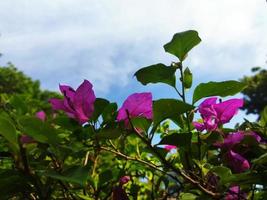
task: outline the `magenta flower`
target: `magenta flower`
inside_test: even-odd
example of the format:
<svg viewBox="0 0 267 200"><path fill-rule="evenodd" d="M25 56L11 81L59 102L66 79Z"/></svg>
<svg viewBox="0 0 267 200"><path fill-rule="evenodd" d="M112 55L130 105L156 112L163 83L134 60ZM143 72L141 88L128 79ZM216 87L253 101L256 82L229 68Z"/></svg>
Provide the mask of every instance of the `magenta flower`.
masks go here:
<svg viewBox="0 0 267 200"><path fill-rule="evenodd" d="M193 124L198 131L208 130L209 131L213 131L217 129L219 125L222 125L229 122L232 118L237 112L239 108L243 106L243 100L241 99L231 99L220 103L216 103L217 99L217 97L210 97L212 98L208 98L202 102L199 106L198 110L203 120L203 123L197 122L193 122Z"/></svg>
<svg viewBox="0 0 267 200"><path fill-rule="evenodd" d="M128 111L130 119L131 118L138 117L143 117L148 119L152 119L153 118L152 103L152 94L150 93L135 93L131 95L124 101L124 102L122 106L119 110L118 112L117 119L119 121L124 121L126 126L128 126L129 123L127 113Z"/></svg>
<svg viewBox="0 0 267 200"><path fill-rule="evenodd" d="M172 145L165 145L164 148L165 150L170 151L173 149L176 149L176 146Z"/></svg>
<svg viewBox="0 0 267 200"><path fill-rule="evenodd" d="M80 85L76 91L72 88L70 86L60 85L59 87L61 92L64 96L64 99L50 99L49 101L51 104L53 109L56 110L63 110L70 117L75 119L81 124L82 124L88 121L88 119L92 116L94 109L94 102L96 98L93 90L92 89L92 85L88 80L84 80L84 82Z"/></svg>
<svg viewBox="0 0 267 200"><path fill-rule="evenodd" d="M126 192L125 191L122 187L123 186L115 186L112 190L112 200L129 200L129 198Z"/></svg>
<svg viewBox="0 0 267 200"><path fill-rule="evenodd" d="M229 149L234 148L232 147L239 143L243 140L245 135L244 134L243 132L235 132L237 133L233 133L229 134L225 137L223 142L218 142L214 144L216 146L220 148Z"/></svg>
<svg viewBox="0 0 267 200"><path fill-rule="evenodd" d="M121 177L119 181L120 185L123 185L129 182L130 180L130 176L125 176Z"/></svg>
<svg viewBox="0 0 267 200"><path fill-rule="evenodd" d="M227 152L225 156L225 159L228 165L234 172L239 173L243 172L249 169L250 168L250 164L249 164L248 160L247 160L239 154L234 152L234 151L231 150Z"/></svg>
<svg viewBox="0 0 267 200"><path fill-rule="evenodd" d="M239 186L231 186L224 199L227 200L236 200L243 199L247 199L247 195L243 192L241 191Z"/></svg>
<svg viewBox="0 0 267 200"><path fill-rule="evenodd" d="M235 145L239 144L244 138L246 136L250 136L254 138L255 138L256 141L259 142L261 141L261 137L257 134L253 132L248 132L240 131L238 132L227 134L227 136L225 137L223 142L218 142L214 144L216 146L220 148L228 149L232 149Z"/></svg>
<svg viewBox="0 0 267 200"><path fill-rule="evenodd" d="M46 113L44 111L40 111L36 113L36 117L43 121L45 121L46 117Z"/></svg>
<svg viewBox="0 0 267 200"><path fill-rule="evenodd" d="M23 145L24 144L36 143L36 141L31 137L27 135L23 135L20 137L20 141Z"/></svg>

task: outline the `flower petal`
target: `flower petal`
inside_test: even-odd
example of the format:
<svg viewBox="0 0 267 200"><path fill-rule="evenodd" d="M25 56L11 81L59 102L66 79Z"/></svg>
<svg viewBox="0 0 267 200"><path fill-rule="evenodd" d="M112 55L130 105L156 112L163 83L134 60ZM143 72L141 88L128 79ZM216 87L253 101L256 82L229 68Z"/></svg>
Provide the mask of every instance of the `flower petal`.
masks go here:
<svg viewBox="0 0 267 200"><path fill-rule="evenodd" d="M36 113L36 117L43 121L45 121L46 117L46 113L44 111L40 111Z"/></svg>
<svg viewBox="0 0 267 200"><path fill-rule="evenodd" d="M94 110L94 102L96 98L93 90L92 89L93 86L92 85L88 80L84 80L84 82L80 85L76 91L74 98L74 106L77 116L80 120L84 120L87 118L86 122L92 115Z"/></svg>
<svg viewBox="0 0 267 200"><path fill-rule="evenodd" d="M241 99L231 99L214 105L213 106L216 111L217 115L218 120L219 118L220 123L224 124L230 121L232 118L237 112L239 108L243 106L243 100Z"/></svg>
<svg viewBox="0 0 267 200"><path fill-rule="evenodd" d="M131 95L124 101L124 102L121 108L119 109L117 119L119 121L127 121L127 114L126 110L128 110L130 117L140 117L138 116L144 117L148 119L152 119L153 118L152 103L152 94L150 93L135 93Z"/></svg>
<svg viewBox="0 0 267 200"><path fill-rule="evenodd" d="M63 100L61 99L60 99L53 98L49 100L49 102L51 105L53 110L65 110L65 108Z"/></svg>
<svg viewBox="0 0 267 200"><path fill-rule="evenodd" d="M234 152L235 151L230 150L230 151L226 153L226 160L229 166L234 172L239 173L243 172L249 169L250 167L250 165L248 161L243 157L239 154Z"/></svg>

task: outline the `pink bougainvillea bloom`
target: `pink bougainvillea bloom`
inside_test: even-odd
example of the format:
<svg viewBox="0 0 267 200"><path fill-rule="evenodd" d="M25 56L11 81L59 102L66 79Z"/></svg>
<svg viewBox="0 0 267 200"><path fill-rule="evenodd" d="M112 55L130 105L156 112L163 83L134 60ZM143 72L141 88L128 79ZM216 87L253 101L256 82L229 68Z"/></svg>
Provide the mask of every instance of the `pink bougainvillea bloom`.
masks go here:
<svg viewBox="0 0 267 200"><path fill-rule="evenodd" d="M173 149L176 149L176 146L172 145L165 145L164 148L165 150L170 151Z"/></svg>
<svg viewBox="0 0 267 200"><path fill-rule="evenodd" d="M46 113L44 111L40 111L36 113L36 117L43 121L45 121L46 117Z"/></svg>
<svg viewBox="0 0 267 200"><path fill-rule="evenodd" d="M239 154L234 152L234 151L231 150L227 152L225 156L226 161L228 165L234 172L239 173L243 172L249 169L250 168L250 164L249 164L248 160L247 160Z"/></svg>
<svg viewBox="0 0 267 200"><path fill-rule="evenodd" d="M203 120L203 123L195 122L193 122L193 124L198 131L208 130L209 131L213 131L217 129L219 125L221 125L229 122L232 118L237 112L239 108L243 106L243 100L241 99L231 99L220 103L216 103L217 99L216 97L210 97L212 98L208 98L202 102L199 106L198 110Z"/></svg>
<svg viewBox="0 0 267 200"><path fill-rule="evenodd" d="M112 200L129 200L129 198L126 192L125 191L122 187L123 186L115 186L112 190Z"/></svg>
<svg viewBox="0 0 267 200"><path fill-rule="evenodd" d="M229 149L233 148L233 146L239 143L243 140L245 135L244 134L243 132L235 132L237 133L233 133L229 134L225 137L223 142L218 142L214 144L216 146L222 148Z"/></svg>
<svg viewBox="0 0 267 200"><path fill-rule="evenodd" d="M117 119L119 121L124 121L126 126L129 124L127 112L128 110L129 116L130 118L139 117L143 117L148 119L152 119L153 118L152 103L152 94L148 92L149 93L135 93L129 96L124 102L122 106L119 110L118 112Z"/></svg>
<svg viewBox="0 0 267 200"><path fill-rule="evenodd" d="M61 92L64 96L64 99L50 99L49 101L51 104L53 109L56 110L63 110L70 117L75 119L81 124L82 124L88 121L88 119L92 116L94 109L94 102L96 98L93 90L92 89L92 85L88 80L84 80L84 82L80 85L76 91L72 88L70 86L60 85L59 87Z"/></svg>
<svg viewBox="0 0 267 200"><path fill-rule="evenodd" d="M249 132L239 131L240 132L231 133L229 134L225 137L223 142L218 142L214 144L215 146L226 149L230 149L234 147L234 146L238 144L243 140L245 136L250 136L254 138L255 138L256 141L259 142L261 141L261 137L257 134L253 132Z"/></svg>
<svg viewBox="0 0 267 200"><path fill-rule="evenodd" d="M231 186L224 199L227 200L236 200L243 199L247 199L247 195L243 192L241 191L239 186Z"/></svg>
<svg viewBox="0 0 267 200"><path fill-rule="evenodd" d="M120 185L123 185L129 182L130 180L130 176L125 176L121 177L119 181Z"/></svg>
<svg viewBox="0 0 267 200"><path fill-rule="evenodd" d="M36 141L31 137L27 135L23 135L20 137L20 141L23 145L24 144L36 143Z"/></svg>

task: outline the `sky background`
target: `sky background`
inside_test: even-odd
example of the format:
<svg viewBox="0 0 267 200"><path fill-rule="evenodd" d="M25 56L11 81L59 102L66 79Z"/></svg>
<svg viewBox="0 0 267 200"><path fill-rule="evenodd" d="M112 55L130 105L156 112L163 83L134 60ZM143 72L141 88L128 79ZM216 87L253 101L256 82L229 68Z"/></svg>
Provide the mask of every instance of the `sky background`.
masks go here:
<svg viewBox="0 0 267 200"><path fill-rule="evenodd" d="M203 0L199 1L193 0L37 0L1 0L0 5L0 51L3 55L0 59L0 65L4 65L10 61L18 68L34 79L40 79L42 88L58 91L58 83L72 85L75 89L85 78L92 82L97 97L104 97L120 103L131 93L136 92L152 91L154 99L165 97L176 97L175 92L167 86L161 85L151 85L144 87L133 77L134 72L143 67L161 62L167 65L176 60L173 56L164 52L163 45L171 40L174 33L192 29L197 30L202 40L201 44L191 51L185 64L190 67L194 75L194 86L201 82L237 79L250 74L251 67L258 66L266 68L267 52L267 4L265 0Z"/></svg>

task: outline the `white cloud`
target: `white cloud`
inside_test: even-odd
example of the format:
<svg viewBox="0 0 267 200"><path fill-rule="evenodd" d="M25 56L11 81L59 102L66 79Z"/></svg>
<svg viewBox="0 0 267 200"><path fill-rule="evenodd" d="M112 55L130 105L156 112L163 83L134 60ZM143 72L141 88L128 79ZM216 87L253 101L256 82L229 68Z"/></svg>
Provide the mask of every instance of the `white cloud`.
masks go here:
<svg viewBox="0 0 267 200"><path fill-rule="evenodd" d="M175 32L190 29L198 30L203 40L202 44L191 53L189 62L197 74L195 77L234 78L238 78L247 73L252 66L264 64L266 58L267 34L267 3L263 0L226 0L222 1L212 0L195 1L191 0L99 0L45 0L41 1L29 0L10 0L0 2L0 30L1 34L0 41L0 50L4 55L2 63L9 59L21 69L35 78L41 79L42 84L45 88L56 89L58 83L62 82L77 85L85 78L90 79L95 85L96 90L103 94L107 93L112 86L120 88L126 86L134 71L142 66L159 62L170 62L172 57L166 56L161 46L170 40Z"/></svg>

